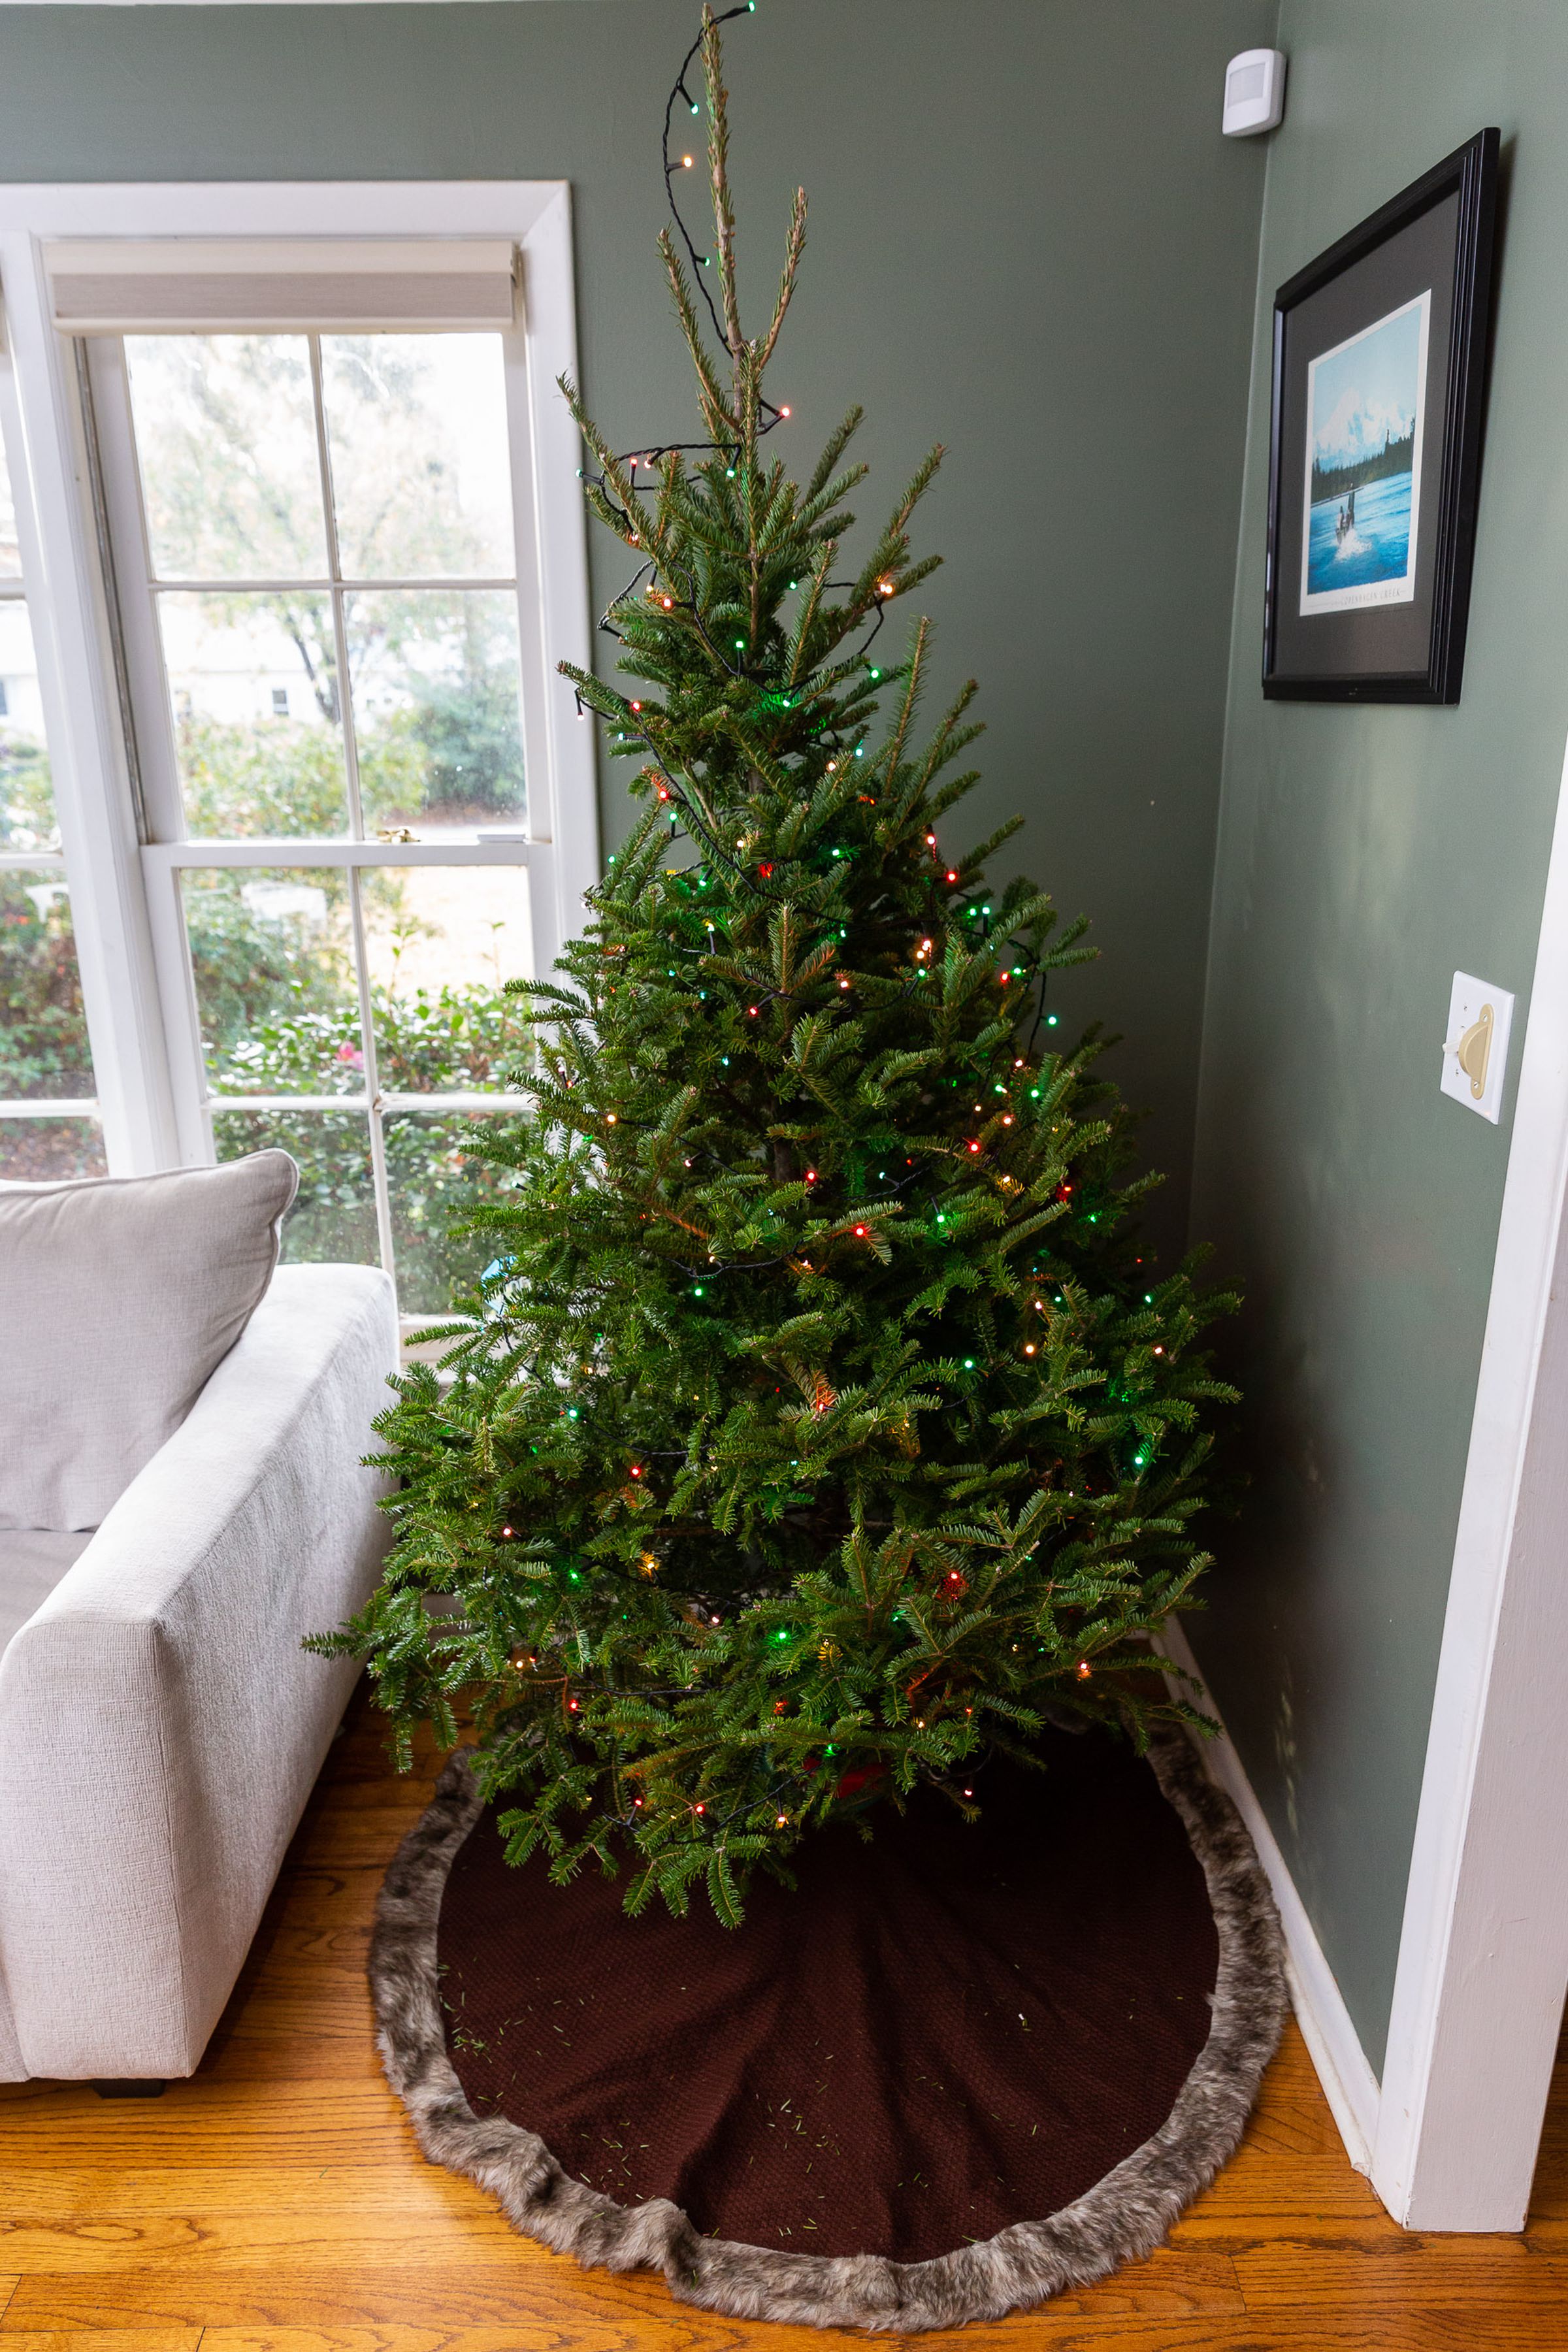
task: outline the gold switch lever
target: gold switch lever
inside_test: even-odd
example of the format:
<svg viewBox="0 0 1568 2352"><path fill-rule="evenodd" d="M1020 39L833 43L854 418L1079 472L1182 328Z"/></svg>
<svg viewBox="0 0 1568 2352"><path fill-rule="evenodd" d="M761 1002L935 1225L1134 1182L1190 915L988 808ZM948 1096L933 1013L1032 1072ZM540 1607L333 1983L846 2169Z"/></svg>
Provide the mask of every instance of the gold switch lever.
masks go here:
<svg viewBox="0 0 1568 2352"><path fill-rule="evenodd" d="M1493 1029L1493 1006L1488 1003L1483 1004L1478 1018L1461 1034L1455 1049L1460 1068L1469 1079L1472 1097L1479 1102L1484 1094Z"/></svg>

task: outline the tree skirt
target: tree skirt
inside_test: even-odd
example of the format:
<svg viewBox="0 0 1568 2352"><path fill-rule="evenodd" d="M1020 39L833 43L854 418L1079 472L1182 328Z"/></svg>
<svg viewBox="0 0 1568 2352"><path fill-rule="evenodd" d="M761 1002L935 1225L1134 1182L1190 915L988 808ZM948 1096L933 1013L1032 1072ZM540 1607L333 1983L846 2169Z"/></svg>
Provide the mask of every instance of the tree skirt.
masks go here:
<svg viewBox="0 0 1568 2352"><path fill-rule="evenodd" d="M744 1927L727 1932L697 1900L684 1921L654 1906L634 1921L621 1908L625 1885L591 1872L554 1888L538 1860L512 1870L461 1751L387 1873L370 1963L383 2062L428 2156L492 2191L518 2229L590 2266L661 2266L676 2296L733 2315L910 2331L1002 2315L1148 2252L1236 2147L1280 2030L1284 2002L1278 1917L1246 1831L1184 1739L1163 1741L1147 1764L1102 1734L1052 1733L1044 1774L994 1766L979 1784L983 1818L970 1826L934 1791L877 1811L870 1844L846 1823L820 1832L796 1854L797 1891L753 1879Z"/></svg>

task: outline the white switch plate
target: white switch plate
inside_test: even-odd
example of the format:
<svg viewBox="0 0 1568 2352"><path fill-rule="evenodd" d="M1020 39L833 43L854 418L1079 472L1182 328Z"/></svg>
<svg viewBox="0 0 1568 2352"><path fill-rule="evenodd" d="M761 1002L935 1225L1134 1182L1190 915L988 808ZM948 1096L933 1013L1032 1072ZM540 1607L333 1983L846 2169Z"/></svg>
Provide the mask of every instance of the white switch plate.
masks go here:
<svg viewBox="0 0 1568 2352"><path fill-rule="evenodd" d="M1441 1091L1496 1124L1500 1118L1501 1097L1506 1072L1514 995L1464 972L1455 972L1443 1055ZM1489 1005L1491 1009L1492 1029L1483 1088L1479 1097L1474 1094L1471 1077L1460 1066L1458 1056L1458 1042Z"/></svg>

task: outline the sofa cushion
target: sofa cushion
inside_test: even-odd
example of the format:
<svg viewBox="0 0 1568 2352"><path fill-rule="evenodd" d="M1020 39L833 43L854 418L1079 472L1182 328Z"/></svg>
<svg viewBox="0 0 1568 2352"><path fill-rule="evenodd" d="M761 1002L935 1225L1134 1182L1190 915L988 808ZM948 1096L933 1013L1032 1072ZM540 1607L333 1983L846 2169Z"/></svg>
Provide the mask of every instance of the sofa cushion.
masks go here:
<svg viewBox="0 0 1568 2352"><path fill-rule="evenodd" d="M4 1651L12 1635L34 1614L91 1540L91 1531L0 1529L0 1654Z"/></svg>
<svg viewBox="0 0 1568 2352"><path fill-rule="evenodd" d="M216 1366L237 1339L267 1288L277 1259L280 1222L297 1186L298 1171L287 1152L268 1150L224 1165L134 1179L0 1185L0 1529L94 1529L132 1480L183 1421Z"/></svg>

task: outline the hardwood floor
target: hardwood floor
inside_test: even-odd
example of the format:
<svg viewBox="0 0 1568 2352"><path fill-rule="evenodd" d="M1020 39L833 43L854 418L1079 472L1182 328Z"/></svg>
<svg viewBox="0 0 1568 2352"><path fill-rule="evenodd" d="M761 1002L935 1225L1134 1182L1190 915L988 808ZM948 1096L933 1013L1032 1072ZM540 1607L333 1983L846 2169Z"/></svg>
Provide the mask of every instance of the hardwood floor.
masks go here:
<svg viewBox="0 0 1568 2352"><path fill-rule="evenodd" d="M659 2278L585 2273L514 2234L479 2191L422 2160L372 2053L363 1961L374 1896L386 1861L430 1789L388 1774L374 1722L360 1708L332 1752L236 1993L199 2074L153 2103L99 2101L89 2089L35 2083L0 2087L0 2352L800 2352L867 2339L715 2318L670 2301ZM1531 2221L1521 2238L1421 2238L1398 2231L1346 2160L1299 2035L1291 2026L1241 2152L1154 2257L1096 2286L1004 2323L899 2342L976 2352L1523 2352L1568 2346L1568 2067L1560 2064Z"/></svg>

